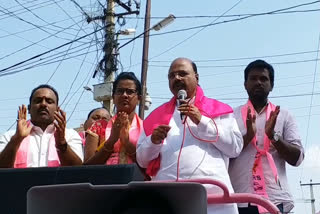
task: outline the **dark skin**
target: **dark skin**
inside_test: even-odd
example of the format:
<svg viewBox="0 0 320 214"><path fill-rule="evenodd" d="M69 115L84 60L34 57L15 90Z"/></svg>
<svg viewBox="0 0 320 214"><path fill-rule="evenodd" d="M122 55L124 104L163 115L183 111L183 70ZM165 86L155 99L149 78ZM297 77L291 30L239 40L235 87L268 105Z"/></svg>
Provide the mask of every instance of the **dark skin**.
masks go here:
<svg viewBox="0 0 320 214"><path fill-rule="evenodd" d="M82 163L81 159L80 159L70 147L67 143L65 138L66 120L66 113L59 108L58 107L58 111L55 111L55 115L54 116L55 120L54 124L56 129L55 134L54 133L55 137L56 146L61 166L68 166L81 165Z"/></svg>
<svg viewBox="0 0 320 214"><path fill-rule="evenodd" d="M92 126L93 123L99 120L104 120L109 121L111 117L109 113L106 109L102 108L98 109L91 113L89 117L85 122L83 126L85 131Z"/></svg>
<svg viewBox="0 0 320 214"><path fill-rule="evenodd" d="M116 92L113 96L115 104L117 108L117 117L113 123L111 131L110 136L107 140L102 148L98 152L97 150L100 141L99 136L94 133L89 132L86 138L85 155L85 159L84 164L90 165L93 164L104 164L109 159L111 155L114 151L114 146L117 141L120 140L124 149L126 154L130 157L132 161L136 162L136 148L134 144L130 142L129 137L129 133L130 125L134 119L135 113L135 108L138 103L140 96L136 92L136 86L133 80L120 80L117 86ZM135 93L130 94L129 90Z"/></svg>
<svg viewBox="0 0 320 214"><path fill-rule="evenodd" d="M25 105L23 105L19 107L16 131L15 135L12 137L10 141L5 148L0 154L0 167L3 168L13 168L15 159L16 158L16 154L23 139L29 135L31 131L32 127L31 126L27 124L27 109Z"/></svg>
<svg viewBox="0 0 320 214"><path fill-rule="evenodd" d="M66 117L64 112L57 107L57 99L54 93L51 89L45 88L40 88L34 93L29 106L29 112L31 115L31 120L34 125L40 127L43 131L46 130L47 126L53 123L56 129L55 134L56 147L58 152L59 159L62 166L81 165L82 163L81 159L77 156L67 144L65 138ZM17 126L15 135L11 139L5 148L0 154L0 167L11 168L13 167L17 152L22 141L26 137L30 134L32 127L27 124L27 109L25 105L19 107L18 115ZM64 147L63 152L58 149ZM54 120L56 120L55 124Z"/></svg>
<svg viewBox="0 0 320 214"><path fill-rule="evenodd" d="M268 70L261 68L257 68L251 70L248 75L248 79L244 84L250 99L256 112L260 112L267 104L269 92L272 90L272 87ZM300 151L299 147L293 144L280 140L276 142L272 140L277 118L280 112L280 106L277 106L275 110L270 113L270 116L265 125L265 133L271 141L277 151L284 160L290 164L294 166L297 162L300 155ZM248 108L247 120L246 118L247 133L243 136L244 144L244 148L250 143L256 134L256 117Z"/></svg>

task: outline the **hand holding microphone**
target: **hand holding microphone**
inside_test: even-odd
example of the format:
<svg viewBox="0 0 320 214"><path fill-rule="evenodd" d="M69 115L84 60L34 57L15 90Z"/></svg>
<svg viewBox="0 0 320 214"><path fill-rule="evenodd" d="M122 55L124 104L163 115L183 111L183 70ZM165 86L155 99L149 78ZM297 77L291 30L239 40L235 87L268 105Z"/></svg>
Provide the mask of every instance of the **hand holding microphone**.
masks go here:
<svg viewBox="0 0 320 214"><path fill-rule="evenodd" d="M194 123L198 125L200 122L202 116L198 108L192 104L190 104L185 100L187 96L187 94L185 90L179 90L178 95L177 104L178 102L178 109L181 113L181 118L184 122L184 116L188 116Z"/></svg>
<svg viewBox="0 0 320 214"><path fill-rule="evenodd" d="M177 100L177 104L179 108L183 103L186 103L187 93L185 90L182 89L178 91ZM183 113L181 111L180 116L182 121L184 121L185 117Z"/></svg>

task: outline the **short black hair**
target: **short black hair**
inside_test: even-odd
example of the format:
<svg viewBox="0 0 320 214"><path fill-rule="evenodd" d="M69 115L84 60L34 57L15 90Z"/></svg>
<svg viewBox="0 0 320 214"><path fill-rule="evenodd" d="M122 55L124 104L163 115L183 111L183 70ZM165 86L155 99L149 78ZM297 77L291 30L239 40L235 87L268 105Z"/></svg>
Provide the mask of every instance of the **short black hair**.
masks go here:
<svg viewBox="0 0 320 214"><path fill-rule="evenodd" d="M254 69L266 69L268 70L271 84L272 88L274 85L274 71L273 66L263 60L259 59L248 64L244 71L244 74L245 82L247 82L249 73Z"/></svg>
<svg viewBox="0 0 320 214"><path fill-rule="evenodd" d="M45 88L49 89L53 91L57 99L57 106L59 102L59 98L58 93L55 88L54 88L51 86L47 84L42 84L32 90L31 94L29 98L29 103L31 106L32 98L35 92L39 89Z"/></svg>
<svg viewBox="0 0 320 214"><path fill-rule="evenodd" d="M110 114L109 112L106 108L102 107L98 107L93 109L88 113L87 119L89 119L91 114L95 111L100 109L104 109Z"/></svg>
<svg viewBox="0 0 320 214"><path fill-rule="evenodd" d="M198 72L197 71L197 67L195 63L196 62L191 61L191 64L195 73L197 74Z"/></svg>
<svg viewBox="0 0 320 214"><path fill-rule="evenodd" d="M123 72L119 74L116 78L116 79L113 84L113 90L112 92L114 96L115 92L115 91L119 82L122 80L130 80L134 81L138 95L142 95L142 87L140 82L137 78L133 72Z"/></svg>

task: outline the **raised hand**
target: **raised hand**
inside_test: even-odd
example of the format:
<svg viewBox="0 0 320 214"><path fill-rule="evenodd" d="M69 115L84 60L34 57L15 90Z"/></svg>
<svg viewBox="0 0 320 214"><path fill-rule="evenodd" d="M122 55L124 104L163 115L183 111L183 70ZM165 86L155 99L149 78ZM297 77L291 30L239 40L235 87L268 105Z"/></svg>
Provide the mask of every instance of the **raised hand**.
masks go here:
<svg viewBox="0 0 320 214"><path fill-rule="evenodd" d="M187 101L181 100L181 102L185 102L179 106L178 109L181 113L189 117L193 122L194 123L198 125L200 122L202 116L198 108L192 104L188 104Z"/></svg>
<svg viewBox="0 0 320 214"><path fill-rule="evenodd" d="M120 131L124 128L129 130L130 125L129 120L128 114L124 112L118 112L115 120L112 125L112 129L111 131L110 138L114 143L119 139L120 135Z"/></svg>
<svg viewBox="0 0 320 214"><path fill-rule="evenodd" d="M66 122L66 113L59 108L58 109L58 110L54 112L54 116L55 120L54 125L56 129L55 132L55 138L56 146L58 149L58 147L63 145L66 144L65 136Z"/></svg>
<svg viewBox="0 0 320 214"><path fill-rule="evenodd" d="M18 114L17 125L16 132L16 136L21 139L25 138L26 137L30 134L32 127L27 121L27 109L25 105L21 105L23 106L19 106Z"/></svg>
<svg viewBox="0 0 320 214"><path fill-rule="evenodd" d="M271 111L269 118L266 123L265 126L265 132L269 139L272 139L273 137L274 129L278 115L280 111L280 106L276 106L275 110L273 111Z"/></svg>
<svg viewBox="0 0 320 214"><path fill-rule="evenodd" d="M156 144L160 144L167 136L167 134L171 128L170 126L166 125L159 125L158 127L154 129L152 135L151 134L151 139L152 143Z"/></svg>
<svg viewBox="0 0 320 214"><path fill-rule="evenodd" d="M105 141L105 133L108 122L107 121L102 119L102 120L95 121L91 126L86 132L87 133L91 136L95 138L97 140L98 144L98 145Z"/></svg>
<svg viewBox="0 0 320 214"><path fill-rule="evenodd" d="M130 126L129 117L127 113L123 112L122 111L123 117L121 123L121 128L120 141L123 143L129 143L129 134Z"/></svg>
<svg viewBox="0 0 320 214"><path fill-rule="evenodd" d="M246 133L247 139L250 143L256 134L257 129L256 128L256 115L251 113L251 109L248 107L246 120L247 134Z"/></svg>

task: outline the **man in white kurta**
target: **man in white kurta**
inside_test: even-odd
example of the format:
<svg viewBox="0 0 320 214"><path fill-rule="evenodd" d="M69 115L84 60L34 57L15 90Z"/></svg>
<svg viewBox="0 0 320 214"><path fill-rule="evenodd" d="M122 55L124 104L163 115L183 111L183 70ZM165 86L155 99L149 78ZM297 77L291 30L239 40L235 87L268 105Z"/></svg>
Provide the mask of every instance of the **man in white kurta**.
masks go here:
<svg viewBox="0 0 320 214"><path fill-rule="evenodd" d="M274 86L274 70L272 66L263 60L257 60L250 63L246 68L244 72L245 80L244 85L249 97L247 103L236 108L234 112L238 125L243 136L244 148L238 157L230 161L229 171L231 179L235 192L240 193L252 193L257 194L268 199L276 205L282 213L288 213L294 206L292 196L289 191L289 189L286 172L286 163L295 166L299 166L304 158L304 152L298 130L298 126L289 112L271 103L268 97ZM240 214L256 214L263 213L262 209L253 204L243 203L238 204ZM261 169L258 174L259 167Z"/></svg>
<svg viewBox="0 0 320 214"><path fill-rule="evenodd" d="M54 133L55 129L53 124L48 126L45 131L38 127L31 124L33 126L30 134L30 138L28 151L28 155L27 159L20 159L16 166L24 165L28 168L29 167L47 167L49 161L56 161L54 156L49 155L49 149L52 143L54 143ZM81 138L75 130L71 129L66 129L65 137L67 143L75 154L83 161L83 148ZM12 137L15 134L16 130L11 130L6 132L0 136L0 153L4 149L9 142Z"/></svg>
<svg viewBox="0 0 320 214"><path fill-rule="evenodd" d="M226 111L218 116L211 118L202 114L196 114L200 106L205 107L205 105L197 105L199 96L203 96L201 88L197 86L198 80L198 74L192 61L182 58L177 58L171 65L169 72L169 83L171 91L176 96L178 91L182 89L187 91L187 96L190 100L188 104L183 104L180 106L173 106L173 112L167 124L156 126L151 135L146 132L147 127L142 133L138 142L137 149L137 162L141 167L148 168L151 162L161 156L159 168L156 173L152 176L152 180L166 180L189 179L206 178L219 180L225 184L232 193L233 191L227 170L229 162L229 158L238 156L242 148L242 137L232 113L233 112ZM237 213L236 205L231 204L217 205L208 205L208 213L223 214L230 214ZM215 193L220 192L218 187L206 186L208 193ZM165 104L167 110L171 103L175 103L175 96L169 103ZM185 114L187 118L184 124L181 118L181 113ZM158 114L159 120L162 120L165 114ZM157 115L153 115L156 110L150 116L156 119ZM149 122L147 117L146 122L146 126ZM224 104L220 103L216 107ZM211 142L217 139L217 142ZM181 150L180 160L179 156Z"/></svg>
<svg viewBox="0 0 320 214"><path fill-rule="evenodd" d="M23 105L19 107L16 130L9 131L0 137L0 168L17 168L36 167L47 166L51 167L64 166L81 165L83 158L83 151L81 138L76 131L72 130L66 129L66 113L61 110L58 105L59 97L57 92L51 85L41 85L32 90L29 100L28 111L31 117L31 119L27 122L27 107Z"/></svg>

